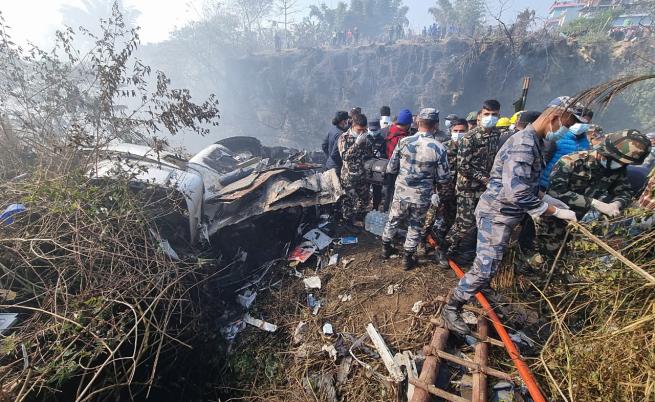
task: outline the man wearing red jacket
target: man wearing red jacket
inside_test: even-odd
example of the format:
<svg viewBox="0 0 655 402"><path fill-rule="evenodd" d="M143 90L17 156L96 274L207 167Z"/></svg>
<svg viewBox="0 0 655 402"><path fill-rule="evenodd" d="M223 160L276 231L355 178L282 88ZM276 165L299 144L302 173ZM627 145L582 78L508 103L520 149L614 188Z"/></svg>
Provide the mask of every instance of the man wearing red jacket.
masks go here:
<svg viewBox="0 0 655 402"><path fill-rule="evenodd" d="M396 122L389 127L388 132L385 138L386 150L386 155L387 159L390 159L399 141L404 138L410 135L410 129L412 121L412 112L408 109L402 109L397 116ZM388 211L393 196L395 185L395 176L387 175L387 181L385 184L385 193L384 212Z"/></svg>

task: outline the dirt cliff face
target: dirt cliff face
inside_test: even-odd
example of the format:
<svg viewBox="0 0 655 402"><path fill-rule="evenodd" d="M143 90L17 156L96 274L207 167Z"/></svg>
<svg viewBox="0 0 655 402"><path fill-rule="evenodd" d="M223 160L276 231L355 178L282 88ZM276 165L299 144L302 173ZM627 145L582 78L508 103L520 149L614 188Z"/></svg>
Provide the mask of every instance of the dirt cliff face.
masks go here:
<svg viewBox="0 0 655 402"><path fill-rule="evenodd" d="M513 52L503 43L485 44L451 40L437 44L401 43L393 45L373 45L340 49L301 49L256 54L220 62L211 66L214 73L205 73L190 61L185 64L177 59L176 69L181 79L176 82L193 90L216 92L221 102L221 126L207 140L236 135L255 135L265 143L313 149L319 148L336 110L360 106L369 118L377 116L381 105L391 105L393 115L401 108L408 107L415 113L422 107L437 107L443 115L454 113L463 116L473 110L477 110L484 99L495 98L501 102L503 115L511 115L514 111L512 104L520 95L523 76L530 76L532 80L526 109L541 110L549 100L562 95L572 95L583 89L619 75L625 66L623 61L606 54L569 46L563 39L526 43ZM607 130L636 126L625 104L619 99L606 111L598 115L596 121ZM193 71L195 78L189 78L189 71Z"/></svg>

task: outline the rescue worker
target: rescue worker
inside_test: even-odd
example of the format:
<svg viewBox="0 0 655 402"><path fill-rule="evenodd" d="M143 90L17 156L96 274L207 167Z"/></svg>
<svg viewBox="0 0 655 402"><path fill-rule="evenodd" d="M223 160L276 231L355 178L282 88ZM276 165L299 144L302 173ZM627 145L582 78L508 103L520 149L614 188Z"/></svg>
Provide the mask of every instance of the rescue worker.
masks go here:
<svg viewBox="0 0 655 402"><path fill-rule="evenodd" d="M340 155L338 151L337 145L339 138L348 128L348 121L349 117L347 111L337 111L332 121L332 126L322 144L322 149L327 157L325 164L325 169L335 169L338 175L340 175L342 163Z"/></svg>
<svg viewBox="0 0 655 402"><path fill-rule="evenodd" d="M447 158L451 174L451 178L448 183L446 189L440 189L439 194L441 201L440 205L431 205L426 216L426 221L424 227L426 233L430 233L438 245L436 252L435 260L439 263L443 261L447 264L447 260L444 253L447 251L445 247L445 239L448 229L454 224L456 213L455 185L457 174L457 144L461 137L467 132L468 126L465 119L457 119L451 122L450 133L451 139L443 143L447 150ZM430 251L427 247L425 251Z"/></svg>
<svg viewBox="0 0 655 402"><path fill-rule="evenodd" d="M478 230L476 256L473 266L460 280L448 302L441 312L447 327L452 331L462 334L470 334L470 329L463 320L461 316L462 307L479 291L487 291L507 248L512 231L522 220L526 212L536 218L545 215L564 220L576 220L576 213L566 208L566 204L549 196L539 197L538 181L542 172L543 162L542 148L544 139L548 134L557 135L582 119L582 105L570 103L549 105L537 120L525 129L511 136L499 151L495 159L488 185L477 206L475 213Z"/></svg>
<svg viewBox="0 0 655 402"><path fill-rule="evenodd" d="M380 124L382 129L384 129L390 126L392 122L391 115L391 111L389 106L382 106L380 109Z"/></svg>
<svg viewBox="0 0 655 402"><path fill-rule="evenodd" d="M385 138L386 154L387 159L391 159L394 151L399 141L404 138L410 135L410 129L412 122L412 112L408 109L402 109L398 115L395 122L389 127L388 132ZM395 175L386 174L384 211L388 211L392 201L395 187Z"/></svg>
<svg viewBox="0 0 655 402"><path fill-rule="evenodd" d="M444 125L446 130L449 131L451 128L454 122L459 119L457 115L453 114L449 114L444 120Z"/></svg>
<svg viewBox="0 0 655 402"><path fill-rule="evenodd" d="M368 133L372 148L374 158L382 159L386 159L385 139L380 126L380 119L375 119L368 122ZM382 184L371 184L372 194L373 210L378 210L382 200Z"/></svg>
<svg viewBox="0 0 655 402"><path fill-rule="evenodd" d="M515 113L512 117L517 116L516 121L512 125L515 127L510 126L510 129L502 133L499 140L499 148L514 134L519 131L523 130L527 125L532 123L539 117L541 113L536 111L523 111Z"/></svg>
<svg viewBox="0 0 655 402"><path fill-rule="evenodd" d="M640 165L651 151L651 145L649 139L638 131L630 129L606 135L604 143L594 150L576 152L562 157L554 167L550 180L549 195L558 199L567 204L580 220L591 208L611 218L618 216L621 210L629 205L633 199L633 194L626 170L627 165ZM547 252L558 251L567 228L563 222L546 216L539 226L540 243Z"/></svg>
<svg viewBox="0 0 655 402"><path fill-rule="evenodd" d="M468 125L468 129L471 130L477 126L478 122L478 113L477 111L473 111L468 114L466 118Z"/></svg>
<svg viewBox="0 0 655 402"><path fill-rule="evenodd" d="M548 190L550 174L553 168L562 156L576 152L588 150L590 148L590 144L586 134L593 115L592 110L586 110L583 116L587 121L583 123L577 123L570 127L566 134L562 138L557 141L546 144L544 151L544 158L547 163L540 180L540 186L543 192Z"/></svg>
<svg viewBox="0 0 655 402"><path fill-rule="evenodd" d="M450 172L447 159L447 153L445 147L433 137L438 129L439 117L438 111L433 108L423 108L419 115L419 125L417 134L402 139L395 150L387 166L387 173L398 175L395 186L395 191L387 222L382 236L383 246L383 257L388 259L394 250L392 243L401 220L408 219L408 227L405 241L403 262L405 270L409 270L417 264L416 253L417 246L423 239L423 223L430 203L438 204L438 195L434 192L436 185L447 184L450 179Z"/></svg>
<svg viewBox="0 0 655 402"><path fill-rule="evenodd" d="M461 265L469 265L475 256L475 247L476 231L474 211L480 197L485 190L489 179L489 174L498 149L499 139L501 132L496 126L500 113L500 103L495 100L485 100L478 114L478 126L466 133L458 143L457 160L457 168L456 197L457 211L454 225L450 228L447 238L449 257Z"/></svg>
<svg viewBox="0 0 655 402"><path fill-rule="evenodd" d="M344 195L342 205L342 214L347 227L352 230L357 230L355 226L355 222L362 219L365 212L369 205L370 197L370 185L365 180L364 161L373 157L372 145L369 139L367 125L367 119L365 115L361 114L354 114L352 118L352 126L349 131L345 133L339 138L338 147L343 164L341 171L341 184L344 191Z"/></svg>

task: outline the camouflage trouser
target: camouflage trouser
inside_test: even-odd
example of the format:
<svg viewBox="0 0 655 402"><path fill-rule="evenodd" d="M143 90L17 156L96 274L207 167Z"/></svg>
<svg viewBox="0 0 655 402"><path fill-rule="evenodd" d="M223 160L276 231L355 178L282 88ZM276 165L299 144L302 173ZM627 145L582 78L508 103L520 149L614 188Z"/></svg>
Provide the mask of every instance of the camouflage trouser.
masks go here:
<svg viewBox="0 0 655 402"><path fill-rule="evenodd" d="M457 194L456 218L453 225L450 229L446 238L447 242L451 245L452 248L456 248L460 241L466 236L470 236L475 237L476 224L475 213L475 209L482 193L478 192L461 192Z"/></svg>
<svg viewBox="0 0 655 402"><path fill-rule="evenodd" d="M444 243L448 230L453 224L455 219L456 209L454 200L442 200L441 207L430 204L423 229L424 233L431 232L437 242L441 245Z"/></svg>
<svg viewBox="0 0 655 402"><path fill-rule="evenodd" d="M476 256L472 267L460 280L454 292L454 297L462 301L467 301L479 291L488 287L502 260L504 252L508 245L513 230L522 220L523 216L513 217L483 214L478 213L476 217L478 232L477 237Z"/></svg>
<svg viewBox="0 0 655 402"><path fill-rule="evenodd" d="M382 236L383 242L392 242L397 231L399 223L404 219L407 219L408 225L407 233L404 245L404 249L410 252L414 252L424 235L423 226L428 208L428 204L417 204L401 200L394 196L389 213L389 217L384 229Z"/></svg>
<svg viewBox="0 0 655 402"><path fill-rule="evenodd" d="M344 193L342 201L342 212L343 218L347 221L353 219L359 213L363 213L368 209L370 198L370 184L362 180L352 181L343 180L342 186Z"/></svg>

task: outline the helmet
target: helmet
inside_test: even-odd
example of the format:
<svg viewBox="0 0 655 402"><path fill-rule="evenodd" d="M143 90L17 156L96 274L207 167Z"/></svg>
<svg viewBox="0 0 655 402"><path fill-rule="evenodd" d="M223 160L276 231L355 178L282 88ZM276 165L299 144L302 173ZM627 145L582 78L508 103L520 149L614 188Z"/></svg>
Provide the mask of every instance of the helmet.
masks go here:
<svg viewBox="0 0 655 402"><path fill-rule="evenodd" d="M616 160L624 164L633 164L637 165L642 164L645 158L650 152L651 145L649 139L638 131L633 129L627 129L622 131L606 134L604 142L599 149L600 153L605 156Z"/></svg>
<svg viewBox="0 0 655 402"><path fill-rule="evenodd" d="M509 117L501 117L497 122L496 127L498 127L503 128L508 127L512 124Z"/></svg>
<svg viewBox="0 0 655 402"><path fill-rule="evenodd" d="M510 124L516 124L520 116L524 111L518 111L511 116L510 120Z"/></svg>

